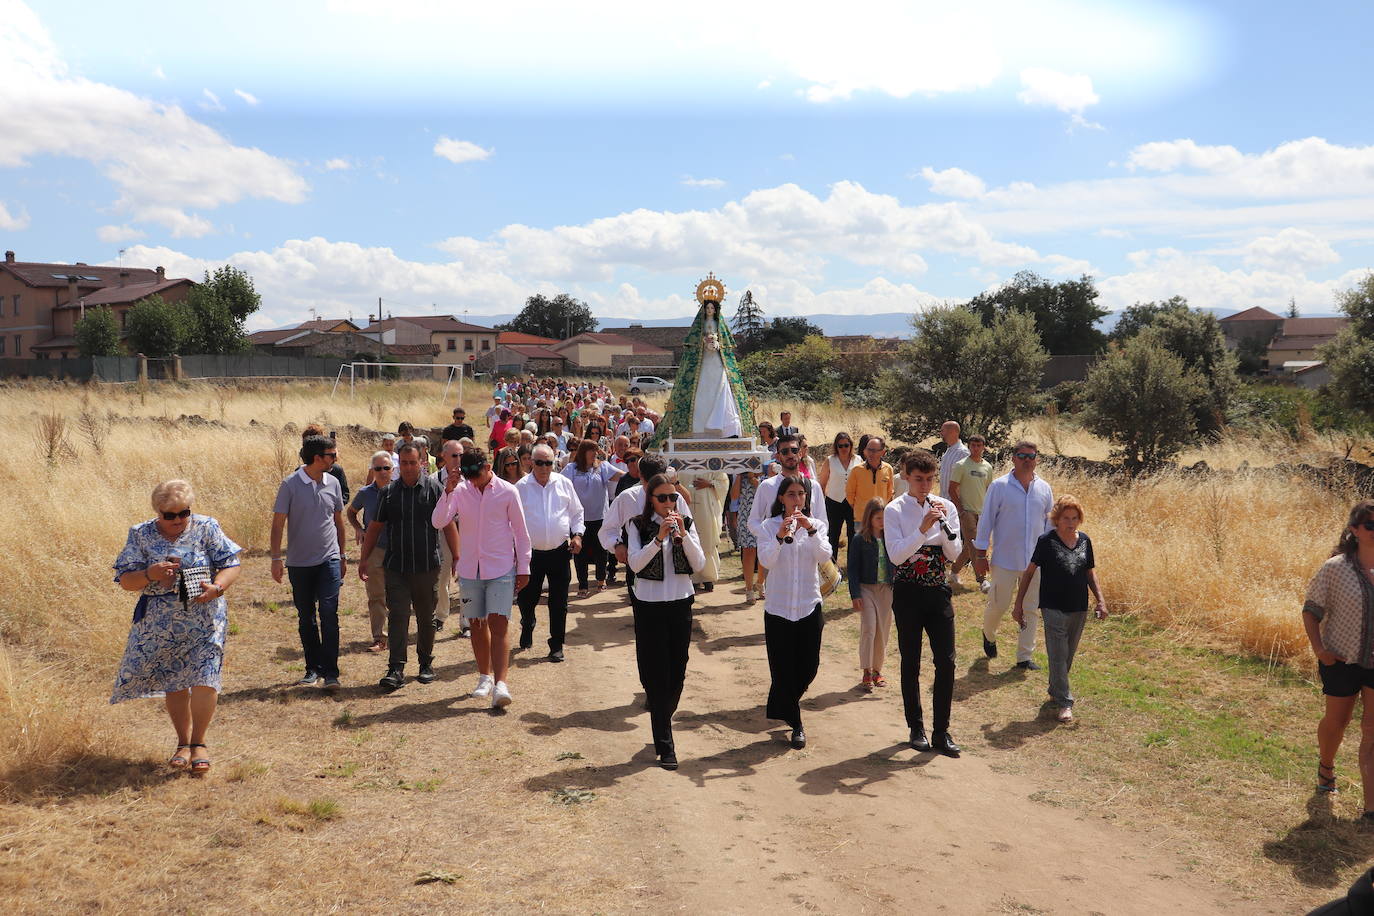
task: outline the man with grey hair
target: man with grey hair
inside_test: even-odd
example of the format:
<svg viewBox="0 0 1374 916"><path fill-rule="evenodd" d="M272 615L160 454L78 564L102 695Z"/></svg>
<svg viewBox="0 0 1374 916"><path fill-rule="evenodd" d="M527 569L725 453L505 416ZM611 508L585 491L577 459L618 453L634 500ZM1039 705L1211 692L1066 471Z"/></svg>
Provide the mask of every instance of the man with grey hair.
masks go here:
<svg viewBox="0 0 1374 916"><path fill-rule="evenodd" d="M533 470L516 484L531 544L530 572L528 582L516 595L521 619L520 649L531 648L535 621L535 610L546 578L548 582L549 653L547 659L552 662L563 662L568 596L571 579L570 558L581 551L585 524L583 507L571 480L564 475L554 473L555 453L549 446L541 444L532 449Z"/></svg>

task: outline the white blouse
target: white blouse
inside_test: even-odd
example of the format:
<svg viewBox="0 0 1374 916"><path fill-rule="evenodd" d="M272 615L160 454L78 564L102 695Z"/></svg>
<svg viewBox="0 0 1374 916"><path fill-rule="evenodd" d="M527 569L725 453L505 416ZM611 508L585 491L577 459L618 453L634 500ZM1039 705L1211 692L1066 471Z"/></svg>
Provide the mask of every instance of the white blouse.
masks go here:
<svg viewBox="0 0 1374 916"><path fill-rule="evenodd" d="M793 533L793 544L779 541L777 535L783 524L783 516L768 517L762 524L763 531L758 540L758 562L768 570L764 611L792 621L799 621L810 614L821 600L818 565L830 559L830 547L827 537L828 527L823 519L809 518L814 530L809 532L799 526Z"/></svg>
<svg viewBox="0 0 1374 916"><path fill-rule="evenodd" d="M632 521L625 525L627 537L628 561L631 569L638 573L646 567L656 552L663 552L664 579L660 581L649 581L636 574L633 589L636 597L643 602L669 602L691 597L694 593L691 575L675 573L673 566L672 549L673 543L671 538L665 538L661 546L655 544L654 539L650 538L647 543L641 543L638 525ZM692 525L683 535L682 546L690 567L694 573L703 569L706 561L696 526ZM655 524L661 524L661 517L655 513Z"/></svg>

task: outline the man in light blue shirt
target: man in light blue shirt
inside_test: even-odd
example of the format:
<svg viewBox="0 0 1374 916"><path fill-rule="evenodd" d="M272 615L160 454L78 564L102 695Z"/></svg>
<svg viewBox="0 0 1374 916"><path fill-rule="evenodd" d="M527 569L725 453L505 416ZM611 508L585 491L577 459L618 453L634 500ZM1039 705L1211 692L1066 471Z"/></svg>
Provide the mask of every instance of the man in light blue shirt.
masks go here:
<svg viewBox="0 0 1374 916"><path fill-rule="evenodd" d="M1048 518L1054 499L1051 487L1034 473L1039 452L1034 442L1021 440L1013 447L1013 471L990 483L985 496L977 534L973 542L975 573L991 582L983 625L984 651L988 658L997 658L996 634L999 625L1015 596L1020 576L1029 564L1037 539L1051 528ZM1018 638L1016 667L1034 670L1040 668L1032 659L1039 616L1039 570L1032 579L1025 600L1025 623ZM990 575L988 552L990 540L992 549Z"/></svg>

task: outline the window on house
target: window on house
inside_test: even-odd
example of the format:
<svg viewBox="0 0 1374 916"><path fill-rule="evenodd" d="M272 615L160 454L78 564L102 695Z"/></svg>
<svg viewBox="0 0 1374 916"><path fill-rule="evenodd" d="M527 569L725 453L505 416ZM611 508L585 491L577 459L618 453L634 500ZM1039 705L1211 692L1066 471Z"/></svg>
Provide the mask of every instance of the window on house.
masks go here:
<svg viewBox="0 0 1374 916"><path fill-rule="evenodd" d="M119 312L121 331L126 327L127 321L128 310L126 309Z"/></svg>
<svg viewBox="0 0 1374 916"><path fill-rule="evenodd" d="M484 351L489 351L491 348L491 343L490 339L483 339L481 342L481 349Z"/></svg>
<svg viewBox="0 0 1374 916"><path fill-rule="evenodd" d="M464 338L464 352L470 352L474 350L474 344L472 338Z"/></svg>
<svg viewBox="0 0 1374 916"><path fill-rule="evenodd" d="M456 340L450 337L447 341L447 345L446 347L447 351L456 351Z"/></svg>
<svg viewBox="0 0 1374 916"><path fill-rule="evenodd" d="M13 296L13 313L15 317L18 317L20 312L20 306L21 302L19 293ZM0 300L0 312L3 312L3 300Z"/></svg>
<svg viewBox="0 0 1374 916"><path fill-rule="evenodd" d="M0 337L0 356L5 356L5 341L3 337Z"/></svg>
<svg viewBox="0 0 1374 916"><path fill-rule="evenodd" d="M22 356L22 335L14 335L14 355L18 357Z"/></svg>

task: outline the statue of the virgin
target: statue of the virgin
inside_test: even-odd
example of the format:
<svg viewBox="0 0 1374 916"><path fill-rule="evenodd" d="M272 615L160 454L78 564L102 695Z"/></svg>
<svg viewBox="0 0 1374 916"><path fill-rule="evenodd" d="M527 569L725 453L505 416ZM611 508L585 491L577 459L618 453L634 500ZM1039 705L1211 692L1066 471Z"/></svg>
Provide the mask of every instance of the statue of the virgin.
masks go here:
<svg viewBox="0 0 1374 916"><path fill-rule="evenodd" d="M666 442L669 433L676 438L705 439L723 439L741 437L752 433L754 426L752 413L736 359L732 335L720 312L725 293L724 284L712 274L696 288L700 308L684 343L684 351L664 419L659 425L652 443L656 448Z"/></svg>

